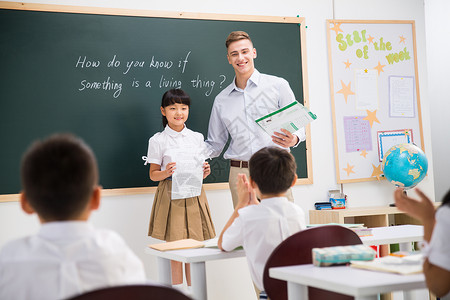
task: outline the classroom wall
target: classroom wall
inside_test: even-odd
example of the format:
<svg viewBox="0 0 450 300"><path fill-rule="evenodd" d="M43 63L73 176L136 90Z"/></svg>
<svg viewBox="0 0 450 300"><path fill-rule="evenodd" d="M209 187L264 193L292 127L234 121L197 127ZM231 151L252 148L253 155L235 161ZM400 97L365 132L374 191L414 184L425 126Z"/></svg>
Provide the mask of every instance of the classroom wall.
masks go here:
<svg viewBox="0 0 450 300"><path fill-rule="evenodd" d="M450 111L450 89L449 78L446 72L450 67L450 57L447 52L450 48L450 40L447 38L450 34L450 23L445 21L450 11L450 1L446 0L425 0L426 40L428 78L429 86L428 93L430 110L431 128L431 136L433 147L434 173L434 181L436 201L441 201L443 197L450 187L450 182L447 175L450 168L450 161L449 157L450 149L450 118L447 116Z"/></svg>
<svg viewBox="0 0 450 300"><path fill-rule="evenodd" d="M428 87L427 50L430 57L434 49L426 49L424 0L314 0L281 0L274 3L251 0L236 3L220 1L204 1L198 0L184 1L178 0L156 1L122 0L109 1L103 0L85 0L81 1L69 0L43 0L39 1L22 1L28 3L58 4L102 7L218 13L278 16L301 16L306 18L306 37L310 108L319 117L311 126L313 185L294 186L293 193L297 204L303 208L306 213L313 208L314 202L326 200L328 189L341 188L336 184L330 99L326 33L326 19L409 20L416 20L416 28L420 97L422 108L425 151L428 157L430 169L427 177L419 186L434 200L434 178L430 116L430 99ZM142 195L103 197L100 210L93 214L92 221L96 226L110 228L119 232L144 262L149 279L157 280L156 259L145 255L143 250L146 244L157 242L146 235L153 194ZM211 299L253 299L253 290L245 259L207 263L208 292ZM39 226L37 218L28 216L21 212L18 202L0 203L0 246L14 238L36 232ZM369 182L345 184L343 188L348 197L348 207L373 206L385 206L392 202L393 187L384 180L377 182ZM231 197L228 190L208 190L207 195L218 235L232 212ZM274 59L283 59L283 48L277 53L273 53ZM433 97L433 101L439 101L440 97ZM445 0L429 0L436 2Z"/></svg>

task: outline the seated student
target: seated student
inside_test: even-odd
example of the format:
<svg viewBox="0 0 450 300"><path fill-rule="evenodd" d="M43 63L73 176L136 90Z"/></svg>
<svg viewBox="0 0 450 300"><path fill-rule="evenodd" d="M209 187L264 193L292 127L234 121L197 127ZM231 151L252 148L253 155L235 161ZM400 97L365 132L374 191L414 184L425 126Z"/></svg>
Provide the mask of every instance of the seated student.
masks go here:
<svg viewBox="0 0 450 300"><path fill-rule="evenodd" d="M146 279L142 262L137 257L127 246L121 237L109 230L96 230L88 221L91 212L99 207L101 188L98 184L98 171L95 156L89 147L81 140L71 135L55 135L45 140L35 142L24 155L21 165L22 191L20 198L21 207L28 214L37 213L42 226L37 234L13 241L4 246L0 253L0 299L12 299L16 300L27 299L43 299L47 300L67 298L90 290L108 286L127 284L145 283Z"/></svg>
<svg viewBox="0 0 450 300"><path fill-rule="evenodd" d="M423 270L429 290L442 299L450 299L450 234L450 190L445 196L439 209L435 210L433 203L420 189L416 188L415 190L419 196L419 199L414 199L407 196L400 187L394 192L395 202L398 209L421 221L424 226L424 246L422 250L426 258L423 264Z"/></svg>
<svg viewBox="0 0 450 300"><path fill-rule="evenodd" d="M272 252L284 239L306 227L304 212L300 207L291 202L285 197L285 193L297 180L295 160L291 154L285 150L275 147L265 147L254 154L249 161L249 181L244 174L239 174L238 181L238 195L239 201L231 217L222 231L218 241L218 247L224 251L231 251L241 245L245 251L252 279L257 293L264 299L263 273L266 262ZM257 196L261 201L257 201Z"/></svg>

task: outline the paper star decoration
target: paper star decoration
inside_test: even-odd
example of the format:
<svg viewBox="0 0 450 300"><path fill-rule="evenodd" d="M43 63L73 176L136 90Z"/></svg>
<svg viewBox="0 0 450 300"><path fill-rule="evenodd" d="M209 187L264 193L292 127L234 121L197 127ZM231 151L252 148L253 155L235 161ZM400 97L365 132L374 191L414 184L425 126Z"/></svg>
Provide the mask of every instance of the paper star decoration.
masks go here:
<svg viewBox="0 0 450 300"><path fill-rule="evenodd" d="M362 155L365 159L367 155L368 154L366 150L362 150L360 154L361 157Z"/></svg>
<svg viewBox="0 0 450 300"><path fill-rule="evenodd" d="M408 129L405 129L404 134L406 136L410 136L411 133L410 132Z"/></svg>
<svg viewBox="0 0 450 300"><path fill-rule="evenodd" d="M371 129L372 127L374 122L380 123L381 122L377 119L376 114L377 110L372 111L366 110L367 114L367 117L363 118L363 120L368 120L370 123Z"/></svg>
<svg viewBox="0 0 450 300"><path fill-rule="evenodd" d="M335 31L336 35L338 35L338 32L344 32L342 31L344 30L340 29L340 25L342 24L334 22L332 24L335 26L329 29Z"/></svg>
<svg viewBox="0 0 450 300"><path fill-rule="evenodd" d="M402 43L406 44L405 43L406 38L402 36L399 36L400 40L399 44L400 43L404 42Z"/></svg>
<svg viewBox="0 0 450 300"><path fill-rule="evenodd" d="M347 168L343 168L343 170L347 172L347 176L348 176L352 173L356 173L353 171L354 166L355 167L354 165L352 166L349 165L349 163L347 163Z"/></svg>
<svg viewBox="0 0 450 300"><path fill-rule="evenodd" d="M381 65L380 61L378 61L378 65L373 69L376 69L378 71L378 75L380 75L381 72L384 72L383 68L387 65Z"/></svg>
<svg viewBox="0 0 450 300"><path fill-rule="evenodd" d="M344 95L345 101L347 103L348 96L351 95L355 95L355 93L351 91L351 82L347 85L344 84L342 80L341 81L342 88L336 93L340 93Z"/></svg>
<svg viewBox="0 0 450 300"><path fill-rule="evenodd" d="M378 179L376 180L380 180L380 176L384 174L383 173L381 170L381 164L380 164L377 166L376 166L373 164L372 163L373 171L371 177L375 177L374 176Z"/></svg>
<svg viewBox="0 0 450 300"><path fill-rule="evenodd" d="M345 69L349 69L351 64L353 64L349 62L349 59L346 60L348 61L343 63L346 65Z"/></svg>
<svg viewBox="0 0 450 300"><path fill-rule="evenodd" d="M369 35L369 38L366 39L369 41L369 45L371 43L373 43L373 39L375 38Z"/></svg>

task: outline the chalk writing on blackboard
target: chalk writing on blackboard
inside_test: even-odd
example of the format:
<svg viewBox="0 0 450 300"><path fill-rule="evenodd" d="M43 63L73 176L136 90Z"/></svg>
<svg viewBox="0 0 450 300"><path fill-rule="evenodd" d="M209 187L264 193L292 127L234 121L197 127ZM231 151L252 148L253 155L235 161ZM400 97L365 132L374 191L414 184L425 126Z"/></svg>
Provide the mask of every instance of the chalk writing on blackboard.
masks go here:
<svg viewBox="0 0 450 300"><path fill-rule="evenodd" d="M79 55L75 60L75 69L83 69L83 75L89 74L88 70L96 70L95 74L90 78L82 78L78 84L77 88L79 92L109 92L113 98L119 98L126 87L139 88L152 88L167 89L188 87L203 90L206 97L210 96L213 92L217 84L221 88L226 79L226 75L220 74L211 78L198 74L192 77L186 77L182 76L185 72L192 51L186 51L186 55L180 59L174 60L160 58L153 55L147 59L127 59L123 60L116 54L111 55L111 59L104 61L84 55ZM138 78L134 76L135 70L140 70L148 77L144 78ZM122 72L114 77L107 71L118 69ZM98 74L98 70L104 71L104 75L100 78Z"/></svg>

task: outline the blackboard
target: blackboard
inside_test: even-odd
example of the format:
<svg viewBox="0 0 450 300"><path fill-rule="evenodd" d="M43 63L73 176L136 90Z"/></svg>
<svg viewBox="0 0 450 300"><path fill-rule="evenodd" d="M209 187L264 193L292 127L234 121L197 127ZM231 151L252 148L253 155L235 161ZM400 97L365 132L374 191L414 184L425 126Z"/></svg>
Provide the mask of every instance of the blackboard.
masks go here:
<svg viewBox="0 0 450 300"><path fill-rule="evenodd" d="M71 132L83 138L93 149L97 156L100 172L100 183L106 189L138 188L157 185L148 179L148 166L144 166L142 156L146 154L149 137L162 129L159 107L162 95L168 88L183 88L191 97L192 103L187 124L190 129L203 133L206 139L209 116L215 96L234 79L234 73L226 58L225 40L229 32L236 30L246 30L250 35L259 54L254 63L260 72L280 76L288 80L298 100L307 105L306 75L302 27L303 18L258 17L165 13L138 11L89 9L47 5L36 5L30 8L20 3L0 2L0 63L1 67L0 84L0 137L1 143L0 194L14 194L20 191L19 165L22 154L33 140L58 132ZM303 143L292 151L297 160L300 182L309 183L311 176L310 156L307 150L307 143ZM228 162L219 157L211 162L212 173L204 183L219 183L228 181Z"/></svg>

